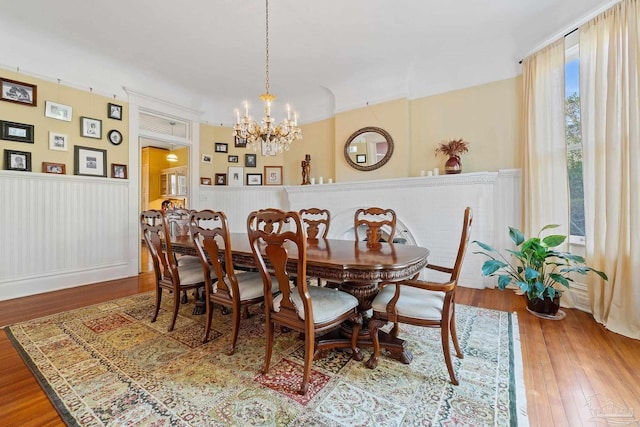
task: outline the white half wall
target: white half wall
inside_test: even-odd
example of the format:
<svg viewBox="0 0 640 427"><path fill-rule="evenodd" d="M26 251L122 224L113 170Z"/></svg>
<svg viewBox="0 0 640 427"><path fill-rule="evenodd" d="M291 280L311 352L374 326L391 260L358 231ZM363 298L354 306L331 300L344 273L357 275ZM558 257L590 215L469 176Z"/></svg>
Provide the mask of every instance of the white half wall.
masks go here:
<svg viewBox="0 0 640 427"><path fill-rule="evenodd" d="M0 192L3 196L3 202L0 206L0 300L8 299L130 276L129 269L132 259L137 259L137 254L131 254L129 249L128 204L129 180L7 171L0 171Z"/></svg>

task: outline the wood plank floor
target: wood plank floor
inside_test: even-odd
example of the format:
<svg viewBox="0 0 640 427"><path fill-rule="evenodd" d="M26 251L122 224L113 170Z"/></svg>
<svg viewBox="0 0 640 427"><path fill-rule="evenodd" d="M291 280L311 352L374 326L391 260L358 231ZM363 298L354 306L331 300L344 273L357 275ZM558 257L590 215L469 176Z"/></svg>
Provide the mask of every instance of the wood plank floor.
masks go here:
<svg viewBox="0 0 640 427"><path fill-rule="evenodd" d="M565 309L566 318L561 321L539 319L526 311L524 298L509 291L503 292L491 289L476 290L460 287L457 296L458 303L486 308L518 312L530 426L588 426L621 425L640 426L640 341L629 339L608 331L596 323L589 314L577 310ZM0 334L0 426L60 426L65 425L2 330ZM142 273L141 276L0 302L0 325L6 325L109 300L153 289L151 273ZM634 414L625 421L624 414Z"/></svg>

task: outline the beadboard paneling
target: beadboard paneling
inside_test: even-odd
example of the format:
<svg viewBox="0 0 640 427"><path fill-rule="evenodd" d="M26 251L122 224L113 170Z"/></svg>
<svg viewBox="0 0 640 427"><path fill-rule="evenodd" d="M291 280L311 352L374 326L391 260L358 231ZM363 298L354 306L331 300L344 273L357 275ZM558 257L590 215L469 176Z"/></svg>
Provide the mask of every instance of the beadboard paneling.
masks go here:
<svg viewBox="0 0 640 427"><path fill-rule="evenodd" d="M127 219L128 181L124 180L3 171L0 174L0 191L5 201L0 206L0 214L3 225L0 229L0 299L8 299L26 295L126 276L126 266L128 262L128 223Z"/></svg>

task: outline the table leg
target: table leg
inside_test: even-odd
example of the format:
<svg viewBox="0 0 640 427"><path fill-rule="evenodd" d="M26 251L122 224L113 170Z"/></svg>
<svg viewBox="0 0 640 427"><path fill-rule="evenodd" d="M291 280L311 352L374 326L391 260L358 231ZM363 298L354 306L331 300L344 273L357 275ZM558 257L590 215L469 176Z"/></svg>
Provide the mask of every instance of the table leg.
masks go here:
<svg viewBox="0 0 640 427"><path fill-rule="evenodd" d="M364 347L372 347L373 343L371 339L369 328L369 317L368 313L371 308L371 305L378 292L378 288L377 283L344 282L340 286L340 290L344 291L356 297L359 302L358 311L362 314L363 323L359 334L358 345ZM396 337L379 329L378 333L381 348L387 349L393 358L407 364L411 362L413 356L408 347L408 343L404 340ZM342 335L347 338L350 338L353 327L346 321L340 329Z"/></svg>

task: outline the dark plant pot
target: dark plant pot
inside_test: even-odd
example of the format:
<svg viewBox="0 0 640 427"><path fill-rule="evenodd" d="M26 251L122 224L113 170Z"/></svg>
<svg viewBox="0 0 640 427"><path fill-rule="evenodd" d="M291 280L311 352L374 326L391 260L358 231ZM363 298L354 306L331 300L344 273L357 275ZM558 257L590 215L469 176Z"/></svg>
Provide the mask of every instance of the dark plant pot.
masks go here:
<svg viewBox="0 0 640 427"><path fill-rule="evenodd" d="M532 300L527 297L527 308L532 311L538 313L550 316L554 316L557 315L560 305L560 295L556 294L552 300L549 296L545 296L543 299L539 298Z"/></svg>
<svg viewBox="0 0 640 427"><path fill-rule="evenodd" d="M457 174L461 173L462 169L461 168L461 161L459 156L452 156L446 161L445 166L445 173L448 174Z"/></svg>

